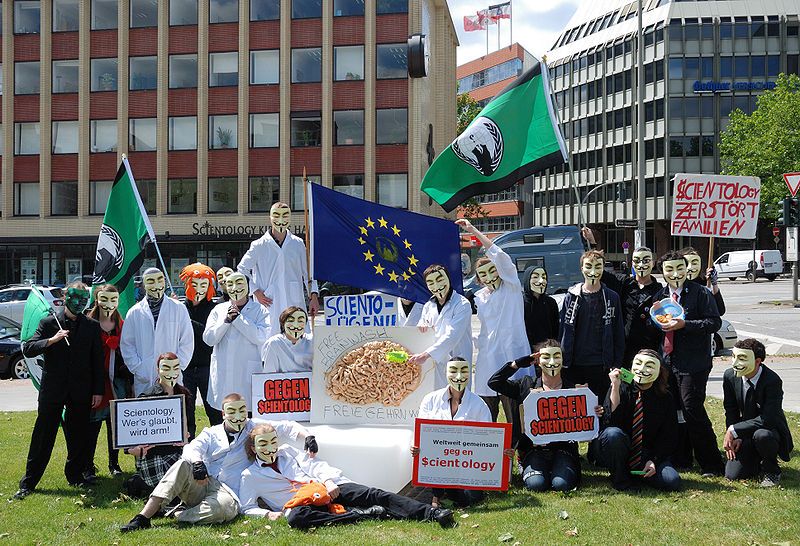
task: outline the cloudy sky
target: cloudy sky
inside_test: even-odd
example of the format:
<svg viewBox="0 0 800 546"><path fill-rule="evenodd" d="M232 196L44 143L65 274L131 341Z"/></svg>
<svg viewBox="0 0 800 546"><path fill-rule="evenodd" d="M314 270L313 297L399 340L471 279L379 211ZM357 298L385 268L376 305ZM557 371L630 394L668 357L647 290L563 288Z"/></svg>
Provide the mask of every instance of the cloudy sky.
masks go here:
<svg viewBox="0 0 800 546"><path fill-rule="evenodd" d="M513 39L538 57L545 53L552 45L559 34L576 10L581 0L514 0L513 5ZM463 16L474 15L478 11L503 0L449 0L448 2L461 45L457 51L459 65L486 54L486 31L465 32L463 28ZM500 20L500 45L505 46L510 44L509 20ZM498 26L489 25L489 52L496 50L498 41Z"/></svg>

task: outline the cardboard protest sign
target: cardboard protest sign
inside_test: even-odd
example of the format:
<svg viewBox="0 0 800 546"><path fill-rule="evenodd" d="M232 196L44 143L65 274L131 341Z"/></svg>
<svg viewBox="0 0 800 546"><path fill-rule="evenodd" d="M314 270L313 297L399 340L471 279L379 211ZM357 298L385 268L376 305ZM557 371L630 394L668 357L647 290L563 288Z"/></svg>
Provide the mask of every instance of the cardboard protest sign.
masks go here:
<svg viewBox="0 0 800 546"><path fill-rule="evenodd" d="M420 450L418 456L414 457L413 482L415 486L446 488L491 490L507 490L510 472L510 458L504 456L503 451L510 448L512 424L418 419L415 422L415 444Z"/></svg>
<svg viewBox="0 0 800 546"><path fill-rule="evenodd" d="M171 444L184 442L188 436L185 409L185 401L183 395L111 400L110 405L114 449L119 449L132 447L140 445L152 445Z"/></svg>
<svg viewBox="0 0 800 546"><path fill-rule="evenodd" d="M325 324L329 326L397 326L397 298L378 292L369 292L359 295L328 296L324 298Z"/></svg>
<svg viewBox="0 0 800 546"><path fill-rule="evenodd" d="M423 396L433 390L434 374L434 362L430 359L421 365L388 362L386 352L402 351L409 355L423 351L432 344L434 337L432 330L422 333L413 327L317 326L314 335L314 359L311 394L314 402L311 408L311 422L317 424L363 424L412 426Z"/></svg>
<svg viewBox="0 0 800 546"><path fill-rule="evenodd" d="M311 371L301 373L257 373L252 375L251 397L253 417L274 420L308 421L310 417L311 405Z"/></svg>
<svg viewBox="0 0 800 546"><path fill-rule="evenodd" d="M752 177L679 173L675 175L671 223L671 235L676 236L696 236L751 239L755 237L760 205L760 178Z"/></svg>
<svg viewBox="0 0 800 546"><path fill-rule="evenodd" d="M597 404L597 397L589 388L577 388L548 391L532 391L525 399L523 405L523 421L525 434L537 445L560 441L586 441L594 439L599 434L599 420L595 414L594 409Z"/></svg>

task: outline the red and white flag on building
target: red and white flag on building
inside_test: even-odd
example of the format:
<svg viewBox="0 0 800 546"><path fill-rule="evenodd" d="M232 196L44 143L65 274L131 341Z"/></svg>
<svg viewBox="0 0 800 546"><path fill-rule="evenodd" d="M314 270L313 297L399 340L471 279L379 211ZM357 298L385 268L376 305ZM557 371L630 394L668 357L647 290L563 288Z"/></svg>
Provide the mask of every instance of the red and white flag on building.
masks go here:
<svg viewBox="0 0 800 546"><path fill-rule="evenodd" d="M496 24L497 20L493 19L489 10L485 9L477 12L477 16L479 21L483 26L484 29L486 29L488 25Z"/></svg>
<svg viewBox="0 0 800 546"><path fill-rule="evenodd" d="M500 19L511 19L511 1L505 3L489 6L488 10L486 10L491 21L496 23Z"/></svg>
<svg viewBox="0 0 800 546"><path fill-rule="evenodd" d="M478 14L474 16L464 16L463 21L464 26L464 30L467 32L483 30L487 30L487 25L488 19L484 18L480 18Z"/></svg>

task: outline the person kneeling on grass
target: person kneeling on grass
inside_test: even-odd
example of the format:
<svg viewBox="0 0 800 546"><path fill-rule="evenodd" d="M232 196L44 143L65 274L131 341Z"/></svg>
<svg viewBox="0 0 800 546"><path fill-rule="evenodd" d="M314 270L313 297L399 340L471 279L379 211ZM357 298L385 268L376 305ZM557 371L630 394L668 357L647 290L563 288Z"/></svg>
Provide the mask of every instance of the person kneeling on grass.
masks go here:
<svg viewBox="0 0 800 546"><path fill-rule="evenodd" d="M642 349L635 355L632 365L633 378L631 384L623 383L618 368L609 373L611 384L605 403L604 427L599 437L598 463L610 469L613 488L622 491L639 489L633 478L639 476L656 488L668 491L677 491L681 486L681 478L673 466L671 460L677 440L677 416L673 398L668 389L669 371L661 365L659 354L649 349Z"/></svg>
<svg viewBox="0 0 800 546"><path fill-rule="evenodd" d="M253 464L242 473L239 489L242 501L241 510L243 514L268 518L272 520L285 516L290 527L304 529L326 525L354 523L366 518L375 519L386 517L424 521L436 521L443 527L451 527L454 523L452 511L427 505L400 495L354 483L343 476L341 471L318 459L313 459L290 445L280 445L277 432L271 425L263 424L255 427L249 434L247 441L247 453ZM317 493L305 494L305 491L317 487ZM259 502L264 503L268 508L261 508Z"/></svg>

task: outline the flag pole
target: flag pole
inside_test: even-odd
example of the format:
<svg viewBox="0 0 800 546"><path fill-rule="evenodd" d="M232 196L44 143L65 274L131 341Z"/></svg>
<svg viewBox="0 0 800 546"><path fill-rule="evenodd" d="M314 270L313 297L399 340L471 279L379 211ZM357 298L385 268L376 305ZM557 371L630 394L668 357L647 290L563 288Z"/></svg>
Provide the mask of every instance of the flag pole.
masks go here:
<svg viewBox="0 0 800 546"><path fill-rule="evenodd" d="M311 279L310 256L310 238L309 217L308 194L308 181L306 168L304 165L303 170L303 189L304 211L306 259L307 273L307 289L310 299L312 287ZM314 329L314 317L310 317L311 330L313 335Z"/></svg>
<svg viewBox="0 0 800 546"><path fill-rule="evenodd" d="M509 0L509 8L510 14L509 12L510 18L509 16L510 34L510 45L513 45L513 0Z"/></svg>
<svg viewBox="0 0 800 546"><path fill-rule="evenodd" d="M486 31L486 54L488 57L489 51L489 27L488 22L485 27Z"/></svg>

